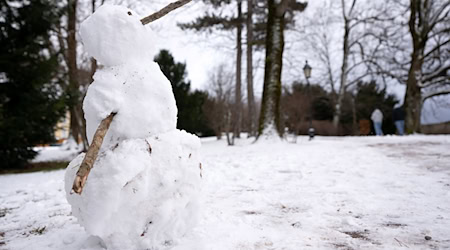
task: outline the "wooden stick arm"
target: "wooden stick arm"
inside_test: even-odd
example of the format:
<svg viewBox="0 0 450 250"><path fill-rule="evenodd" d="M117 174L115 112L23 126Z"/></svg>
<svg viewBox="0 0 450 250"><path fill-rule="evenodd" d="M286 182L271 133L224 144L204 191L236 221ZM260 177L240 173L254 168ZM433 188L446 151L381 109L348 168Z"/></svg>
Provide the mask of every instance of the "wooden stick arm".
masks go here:
<svg viewBox="0 0 450 250"><path fill-rule="evenodd" d="M72 188L75 193L81 194L85 184L88 176L97 158L99 150L103 142L103 140L116 113L111 113L109 116L102 120L95 133L91 144L89 147L77 173Z"/></svg>
<svg viewBox="0 0 450 250"><path fill-rule="evenodd" d="M174 2L173 2L168 5L162 9L146 17L141 19L141 23L144 25L145 25L158 19L164 16L174 10L178 8L183 6L188 3L192 1L190 0L179 0Z"/></svg>

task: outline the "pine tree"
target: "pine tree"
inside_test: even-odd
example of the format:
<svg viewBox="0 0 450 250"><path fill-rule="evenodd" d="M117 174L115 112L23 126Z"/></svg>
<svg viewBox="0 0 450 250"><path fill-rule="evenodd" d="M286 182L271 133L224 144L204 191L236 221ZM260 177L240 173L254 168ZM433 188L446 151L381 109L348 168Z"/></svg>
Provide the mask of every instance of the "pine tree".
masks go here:
<svg viewBox="0 0 450 250"><path fill-rule="evenodd" d="M32 1L0 1L0 12L2 17L0 21L0 136L0 160L2 168L13 168L22 167L37 154L32 147L41 143L48 143L54 140L53 133L55 124L63 115L65 106L61 96L61 91L56 81L58 62L50 40L50 32L59 19L58 8L53 1L40 0Z"/></svg>
<svg viewBox="0 0 450 250"><path fill-rule="evenodd" d="M168 50L161 50L159 54L154 59L160 66L161 70L171 83L176 101L178 112L177 128L186 130L186 131L200 135L210 135L214 133L206 124L206 119L202 109L203 105L207 98L207 94L201 91L190 92L190 82L186 78L187 75L185 63L176 62Z"/></svg>
<svg viewBox="0 0 450 250"><path fill-rule="evenodd" d="M177 128L181 129L185 129L187 127L189 118L188 107L188 99L190 87L190 82L186 80L186 66L184 63L176 62L170 52L166 50L161 50L158 55L153 60L158 63L161 69L161 70L168 79L171 82L178 110L178 115Z"/></svg>

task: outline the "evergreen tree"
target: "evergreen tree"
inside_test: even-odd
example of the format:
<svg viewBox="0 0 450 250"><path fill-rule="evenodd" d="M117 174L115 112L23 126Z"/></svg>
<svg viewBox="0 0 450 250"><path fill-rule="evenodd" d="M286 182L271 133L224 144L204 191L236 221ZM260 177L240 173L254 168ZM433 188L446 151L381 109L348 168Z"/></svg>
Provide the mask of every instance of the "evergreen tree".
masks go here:
<svg viewBox="0 0 450 250"><path fill-rule="evenodd" d="M315 97L312 102L312 110L313 120L332 120L333 118L333 113L334 115L332 101L329 96L324 95L320 95L322 96Z"/></svg>
<svg viewBox="0 0 450 250"><path fill-rule="evenodd" d="M208 99L208 94L204 91L197 90L192 93L190 93L188 98L189 102L188 106L189 108L189 115L190 119L189 124L190 125L186 130L196 134L200 136L211 136L216 135L212 129L209 125L204 109L209 107L205 107Z"/></svg>
<svg viewBox="0 0 450 250"><path fill-rule="evenodd" d="M200 91L195 91L194 93L190 93L190 82L186 78L187 75L186 70L186 64L184 63L176 62L168 50L161 50L159 54L154 59L160 66L161 70L171 83L176 101L178 112L177 128L186 130L186 131L200 135L210 135L214 134L210 128L206 124L206 119L202 109L203 105L207 98L207 94Z"/></svg>
<svg viewBox="0 0 450 250"><path fill-rule="evenodd" d="M189 116L188 109L188 99L190 87L190 82L186 80L186 66L184 63L176 62L170 52L166 50L161 50L158 55L153 60L158 63L163 73L168 79L171 82L178 110L178 115L177 128L181 129L185 129L188 125Z"/></svg>
<svg viewBox="0 0 450 250"><path fill-rule="evenodd" d="M52 1L43 0L25 1L17 1L13 2L2 0L0 4L0 52L0 160L2 168L15 168L24 166L28 160L33 158L36 154L32 147L37 144L50 142L54 140L53 133L55 124L62 116L64 112L64 105L56 79L58 61L50 40L50 33L55 24L59 21L58 6Z"/></svg>
<svg viewBox="0 0 450 250"><path fill-rule="evenodd" d="M305 84L294 82L290 88L286 87L284 88L283 95L281 99L281 106L283 121L284 125L290 129L293 133L299 133L300 128L309 121L309 115L312 115L312 120L321 121L332 120L333 116L333 107L329 95L324 88L319 85L310 85L309 87Z"/></svg>

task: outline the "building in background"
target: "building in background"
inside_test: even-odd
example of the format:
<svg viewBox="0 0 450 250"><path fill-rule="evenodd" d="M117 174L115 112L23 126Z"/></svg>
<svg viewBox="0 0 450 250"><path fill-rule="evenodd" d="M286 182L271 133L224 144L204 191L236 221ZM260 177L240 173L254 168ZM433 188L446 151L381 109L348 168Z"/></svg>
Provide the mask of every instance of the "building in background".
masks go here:
<svg viewBox="0 0 450 250"><path fill-rule="evenodd" d="M68 110L65 115L64 119L63 119L57 123L54 134L55 138L57 144L61 144L68 139L69 135L70 127L70 113Z"/></svg>

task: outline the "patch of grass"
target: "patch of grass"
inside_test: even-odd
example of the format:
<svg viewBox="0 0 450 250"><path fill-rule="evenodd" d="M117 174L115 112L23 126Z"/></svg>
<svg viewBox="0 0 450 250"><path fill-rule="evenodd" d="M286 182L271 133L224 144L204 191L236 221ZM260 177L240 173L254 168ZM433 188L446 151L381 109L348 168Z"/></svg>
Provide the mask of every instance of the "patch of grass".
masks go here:
<svg viewBox="0 0 450 250"><path fill-rule="evenodd" d="M335 243L331 244L337 249L344 250L353 250L353 248L352 248L347 245L343 243Z"/></svg>
<svg viewBox="0 0 450 250"><path fill-rule="evenodd" d="M370 239L365 236L365 234L368 232L354 231L346 231L342 232L342 233L346 234L355 239L360 239L368 241Z"/></svg>
<svg viewBox="0 0 450 250"><path fill-rule="evenodd" d="M68 166L69 162L64 161L61 161L57 162L46 162L30 163L26 166L24 168L12 169L0 169L0 174L7 174L26 173L42 171L50 171L62 169L66 168Z"/></svg>
<svg viewBox="0 0 450 250"><path fill-rule="evenodd" d="M261 212L251 211L243 211L244 214L249 215L257 215L261 214Z"/></svg>
<svg viewBox="0 0 450 250"><path fill-rule="evenodd" d="M39 227L34 229L30 231L31 234L42 235L46 228L46 226L42 226L44 227Z"/></svg>
<svg viewBox="0 0 450 250"><path fill-rule="evenodd" d="M0 230L0 239L5 237L5 232L1 232ZM0 241L0 246L5 245L7 244L3 241Z"/></svg>
<svg viewBox="0 0 450 250"><path fill-rule="evenodd" d="M404 227L408 226L406 224L398 223L389 222L389 223L382 224L387 227L397 228L400 227Z"/></svg>
<svg viewBox="0 0 450 250"><path fill-rule="evenodd" d="M11 210L13 209L9 208L0 208L0 218L3 217L5 217L7 213ZM0 236L2 236L1 234L0 232Z"/></svg>

